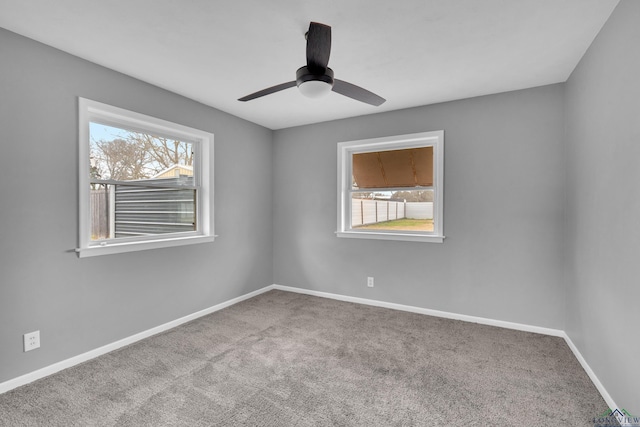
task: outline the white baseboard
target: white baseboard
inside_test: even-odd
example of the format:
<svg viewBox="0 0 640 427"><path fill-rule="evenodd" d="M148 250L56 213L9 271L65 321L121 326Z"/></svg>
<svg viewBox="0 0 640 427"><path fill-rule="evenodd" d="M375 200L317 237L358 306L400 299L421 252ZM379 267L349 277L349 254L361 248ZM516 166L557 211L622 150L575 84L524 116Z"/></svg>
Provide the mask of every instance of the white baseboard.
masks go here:
<svg viewBox="0 0 640 427"><path fill-rule="evenodd" d="M343 301L387 308L438 317L505 328L559 337L563 338L575 356L610 408L618 408L613 399L609 394L565 331L561 330L485 318L435 310L380 301L311 290L307 289L290 287L275 284L268 288L328 298Z"/></svg>
<svg viewBox="0 0 640 427"><path fill-rule="evenodd" d="M0 383L0 394L100 356L107 353L183 324L274 289L361 304L380 307L456 320L554 336L563 338L610 408L619 408L564 330L560 330L491 319L387 302L299 288L284 286L273 284L249 293L150 329L112 343L70 358L7 381Z"/></svg>
<svg viewBox="0 0 640 427"><path fill-rule="evenodd" d="M386 308L450 319L499 327L560 337L565 337L564 331L556 329L535 326L486 318L466 315L399 304L362 298L298 288L276 285L272 285L273 289L299 293L361 304Z"/></svg>
<svg viewBox="0 0 640 427"><path fill-rule="evenodd" d="M563 332L563 337L571 350L595 386L602 396L605 401L608 405L610 409L614 409L619 408L613 399L595 374L582 355L578 349L567 334Z"/></svg>
<svg viewBox="0 0 640 427"><path fill-rule="evenodd" d="M87 352L53 364L13 379L0 383L0 394L50 375L65 369L79 364L120 348L165 331L185 323L220 310L273 289L273 285L263 288L191 314L136 334Z"/></svg>

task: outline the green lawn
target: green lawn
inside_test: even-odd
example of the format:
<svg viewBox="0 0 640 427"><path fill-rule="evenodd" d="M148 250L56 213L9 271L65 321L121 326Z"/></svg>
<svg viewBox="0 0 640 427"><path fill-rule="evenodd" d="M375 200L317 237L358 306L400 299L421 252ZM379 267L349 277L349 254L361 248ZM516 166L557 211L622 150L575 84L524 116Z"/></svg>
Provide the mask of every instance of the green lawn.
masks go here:
<svg viewBox="0 0 640 427"><path fill-rule="evenodd" d="M428 231L433 231L433 219L428 219L424 220L420 219L409 219L406 218L402 219L382 222L355 227L353 228L364 229L396 230Z"/></svg>

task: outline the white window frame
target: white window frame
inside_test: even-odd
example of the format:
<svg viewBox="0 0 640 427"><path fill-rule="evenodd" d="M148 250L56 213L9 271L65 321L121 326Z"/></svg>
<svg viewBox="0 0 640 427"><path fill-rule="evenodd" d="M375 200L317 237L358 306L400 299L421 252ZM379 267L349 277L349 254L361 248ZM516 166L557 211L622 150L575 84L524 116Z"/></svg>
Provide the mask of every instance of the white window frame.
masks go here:
<svg viewBox="0 0 640 427"><path fill-rule="evenodd" d="M444 130L368 139L349 141L338 143L338 194L337 229L336 235L339 237L409 241L442 243L445 237L443 233L444 227L444 211L443 207L444 193ZM368 152L416 148L432 146L434 151L434 182L432 187L419 187L415 189L434 189L434 232L419 231L367 230L351 228L351 193L361 191L352 189L352 160L353 154ZM402 190L410 190L413 188L405 188Z"/></svg>
<svg viewBox="0 0 640 427"><path fill-rule="evenodd" d="M214 135L211 133L80 97L79 98L79 246L76 250L80 258L94 256L211 242L216 238L213 232L214 219L211 204L213 197L213 172L210 167L213 163L213 151ZM191 143L194 150L194 183L196 190L196 231L162 234L150 236L121 238L105 241L91 241L90 204L90 122L94 122L133 131L148 133Z"/></svg>

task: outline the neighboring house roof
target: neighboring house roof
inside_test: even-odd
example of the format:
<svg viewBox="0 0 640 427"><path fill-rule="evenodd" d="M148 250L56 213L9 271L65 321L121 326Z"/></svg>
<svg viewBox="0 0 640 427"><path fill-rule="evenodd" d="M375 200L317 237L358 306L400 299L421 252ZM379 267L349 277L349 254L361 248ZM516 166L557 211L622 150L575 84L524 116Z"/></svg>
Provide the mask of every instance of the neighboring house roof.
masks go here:
<svg viewBox="0 0 640 427"><path fill-rule="evenodd" d="M171 178L183 176L193 176L193 166L181 165L176 164L169 167L159 172L155 175L151 177L151 179L166 178Z"/></svg>

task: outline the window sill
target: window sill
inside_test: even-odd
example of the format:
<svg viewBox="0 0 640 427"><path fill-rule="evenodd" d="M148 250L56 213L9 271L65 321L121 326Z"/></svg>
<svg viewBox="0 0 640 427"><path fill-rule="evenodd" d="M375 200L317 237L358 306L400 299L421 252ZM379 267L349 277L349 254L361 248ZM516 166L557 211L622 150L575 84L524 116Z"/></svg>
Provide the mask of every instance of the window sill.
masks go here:
<svg viewBox="0 0 640 427"><path fill-rule="evenodd" d="M353 231L338 231L336 233L337 237L350 238L371 239L405 241L424 242L433 243L443 243L445 236L427 235L392 233L384 233Z"/></svg>
<svg viewBox="0 0 640 427"><path fill-rule="evenodd" d="M115 243L110 243L103 245L97 245L84 248L79 248L75 250L80 258L121 253L161 248L170 247L182 246L202 243L213 242L217 236L213 235L209 236L195 236L175 238L159 240L137 242Z"/></svg>

